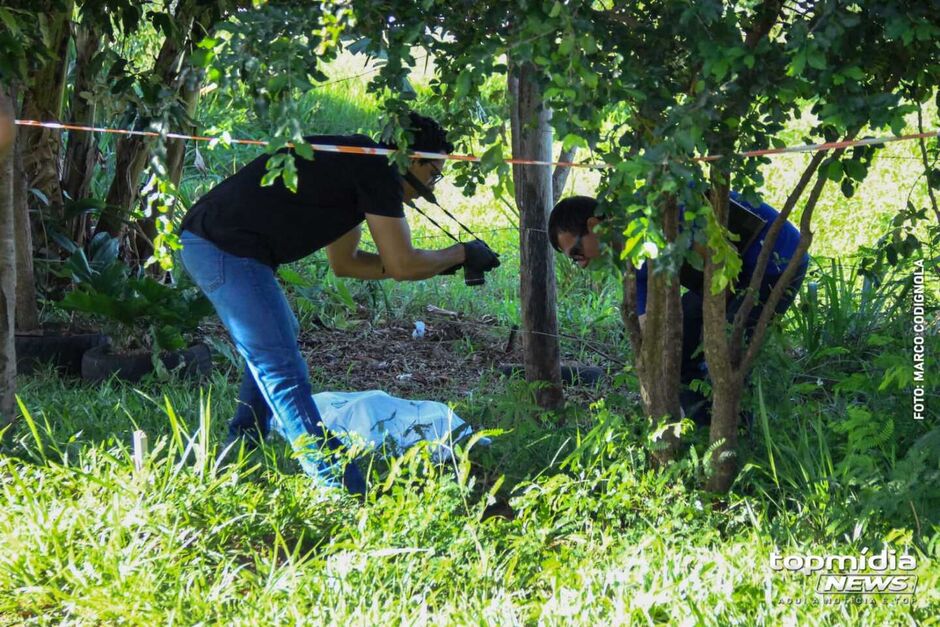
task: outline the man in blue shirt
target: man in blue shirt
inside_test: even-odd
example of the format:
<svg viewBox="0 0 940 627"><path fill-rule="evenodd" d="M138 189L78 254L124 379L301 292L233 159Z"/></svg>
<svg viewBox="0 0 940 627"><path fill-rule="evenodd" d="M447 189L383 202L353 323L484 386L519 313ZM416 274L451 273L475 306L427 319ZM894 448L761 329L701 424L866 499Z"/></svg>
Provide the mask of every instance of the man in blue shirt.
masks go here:
<svg viewBox="0 0 940 627"><path fill-rule="evenodd" d="M684 414L700 425L710 424L706 397L689 386L694 380L706 378L707 368L701 348L703 320L703 276L689 267L680 272L680 282L685 289L682 298L683 320L683 335L680 400ZM554 248L567 256L578 266L585 268L601 254L601 242L594 230L604 217L596 215L597 201L589 196L574 196L562 200L554 207L549 220L549 238ZM734 291L727 307L729 323L743 302L744 289L750 282L766 235L779 213L764 202L754 207L732 191L730 201L731 216L729 229L738 236L743 268L734 285ZM757 303L747 319L748 335L757 323L763 304L784 272L790 259L796 252L800 238L800 231L788 221L779 234L761 284ZM776 308L777 314L782 314L792 303L804 278L809 258L805 255L795 277L791 282ZM645 263L636 270L637 286L637 311L642 326L645 320L648 271Z"/></svg>

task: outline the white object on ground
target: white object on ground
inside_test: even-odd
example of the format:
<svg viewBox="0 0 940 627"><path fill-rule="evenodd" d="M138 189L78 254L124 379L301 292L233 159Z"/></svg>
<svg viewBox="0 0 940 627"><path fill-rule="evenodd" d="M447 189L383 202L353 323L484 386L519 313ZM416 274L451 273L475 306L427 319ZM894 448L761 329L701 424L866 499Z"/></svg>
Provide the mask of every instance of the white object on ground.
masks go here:
<svg viewBox="0 0 940 627"><path fill-rule="evenodd" d="M361 437L369 448L386 446L391 454L399 454L420 441L432 442L431 450L433 459L438 462L449 461L453 456L453 444L469 436L473 429L443 403L433 401L411 400L394 397L380 390L372 390L360 392L323 392L312 395L326 427L348 444ZM481 438L479 444L486 446L490 443L489 438ZM271 426L278 431L278 421L274 420Z"/></svg>
<svg viewBox="0 0 940 627"><path fill-rule="evenodd" d="M424 322L419 320L414 322L415 328L412 334L412 339L419 339L424 337L426 332L426 327Z"/></svg>

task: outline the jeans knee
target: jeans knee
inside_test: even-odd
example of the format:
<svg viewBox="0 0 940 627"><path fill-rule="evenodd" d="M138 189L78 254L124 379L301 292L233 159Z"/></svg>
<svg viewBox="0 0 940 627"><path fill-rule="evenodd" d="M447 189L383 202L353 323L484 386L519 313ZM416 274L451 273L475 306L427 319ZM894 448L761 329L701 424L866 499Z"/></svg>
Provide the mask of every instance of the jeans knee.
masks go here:
<svg viewBox="0 0 940 627"><path fill-rule="evenodd" d="M261 379L262 383L276 381L283 385L292 385L309 384L309 372L305 361L299 351L295 351L291 354L287 351L268 350L260 351L254 351L248 350L247 355L253 369Z"/></svg>

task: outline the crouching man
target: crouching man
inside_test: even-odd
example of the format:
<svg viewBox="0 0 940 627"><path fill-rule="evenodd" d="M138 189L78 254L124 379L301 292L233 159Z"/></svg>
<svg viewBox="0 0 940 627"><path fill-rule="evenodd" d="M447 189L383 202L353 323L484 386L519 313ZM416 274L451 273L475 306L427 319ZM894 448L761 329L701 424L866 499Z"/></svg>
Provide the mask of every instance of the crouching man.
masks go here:
<svg viewBox="0 0 940 627"><path fill-rule="evenodd" d="M708 404L704 395L690 386L693 381L708 376L702 348L703 308L703 283L701 273L684 267L680 275L680 283L685 289L682 296L683 334L680 401L684 415L702 426L710 424ZM578 266L585 268L601 254L602 243L594 230L604 219L596 214L597 201L592 197L574 196L562 200L554 207L549 220L549 238L554 248L568 257ZM726 309L730 323L743 301L743 293L753 274L764 239L779 212L763 202L755 208L733 191L730 200L729 229L738 236L743 268L734 285L734 291ZM747 320L747 333L751 333L759 318L763 304L784 272L791 257L795 254L800 238L799 230L788 221L779 234L760 287L758 299ZM783 314L792 303L804 278L809 259L807 254L776 308L777 314ZM637 313L642 327L645 317L647 290L647 268L645 263L636 270L637 288ZM622 242L612 244L620 251Z"/></svg>
<svg viewBox="0 0 940 627"><path fill-rule="evenodd" d="M262 185L268 155L257 158L204 195L187 213L181 225L182 259L185 268L208 297L246 363L235 416L229 424L230 445L247 435L246 442L265 437L271 419L296 448L304 438L313 438L318 444L305 446L299 460L305 472L327 486L344 485L351 493L365 493L365 480L354 462L342 467L331 453L342 448L338 439L325 431L313 399L308 370L298 344L298 323L276 278L276 268L325 248L331 268L337 276L367 279L419 280L454 271L461 266L480 274L498 267L498 257L481 239L439 250L414 249L403 206L425 188L432 188L442 177L443 160L414 160L404 176L383 156L320 152L311 160L294 157L297 173L297 193L288 190L280 179L272 185ZM411 113L412 150L448 154L453 148L442 128L431 119ZM305 137L309 143L365 147L388 147L361 135ZM364 221L378 249L378 255L358 249Z"/></svg>

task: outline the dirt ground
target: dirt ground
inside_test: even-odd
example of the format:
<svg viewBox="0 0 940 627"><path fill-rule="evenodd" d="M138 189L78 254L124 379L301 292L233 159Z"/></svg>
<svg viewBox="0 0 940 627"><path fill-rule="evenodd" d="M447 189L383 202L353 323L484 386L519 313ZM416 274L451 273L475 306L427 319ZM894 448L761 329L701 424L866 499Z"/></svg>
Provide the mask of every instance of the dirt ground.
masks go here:
<svg viewBox="0 0 940 627"><path fill-rule="evenodd" d="M314 381L328 389L342 391L380 389L394 396L442 401L454 401L481 390L481 382L499 377L499 366L523 364L522 334L488 317L471 318L457 312L430 308L419 317L426 327L423 337L415 337L415 319L399 319L375 324L365 317L346 329L329 328L321 325L306 325L300 332L300 346ZM577 367L594 366L606 371L600 382L594 385L565 384L566 398L587 404L613 391L612 382L621 365L599 355L590 364L577 361L562 352L562 364ZM205 332L228 343L227 334L220 324L213 322Z"/></svg>
<svg viewBox="0 0 940 627"><path fill-rule="evenodd" d="M351 390L381 389L395 396L452 402L480 389L482 380L499 376L498 369L502 366L523 364L523 335L516 329L506 327L490 317L470 318L459 313L429 307L421 319L425 326L424 337L415 337L414 320L395 320L375 326L366 320L348 330L318 328L302 330L300 339L302 351L314 377L329 384ZM591 364L572 359L562 351L562 364L577 368L587 366L600 367L604 372L597 384L565 383L566 398L585 405L613 391L612 380L622 366L599 354Z"/></svg>
<svg viewBox="0 0 940 627"><path fill-rule="evenodd" d="M374 326L365 320L355 327L347 330L319 328L302 330L300 339L301 349L314 377L339 384L350 390L381 389L395 396L412 397L417 393L430 400L453 399L477 388L484 373L503 363L521 363L521 346L516 338L510 343L510 330L483 322L442 316L427 315L423 317L425 332L423 337L413 337L415 326L411 320L395 320L381 326Z"/></svg>

